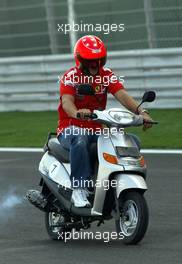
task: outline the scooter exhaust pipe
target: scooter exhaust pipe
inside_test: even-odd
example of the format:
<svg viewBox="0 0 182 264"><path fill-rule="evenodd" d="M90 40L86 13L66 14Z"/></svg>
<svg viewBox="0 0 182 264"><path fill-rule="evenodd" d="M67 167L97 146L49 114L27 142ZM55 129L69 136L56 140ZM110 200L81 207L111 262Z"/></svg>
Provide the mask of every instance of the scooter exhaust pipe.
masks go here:
<svg viewBox="0 0 182 264"><path fill-rule="evenodd" d="M25 197L26 197L29 202L37 208L42 211L46 212L48 210L47 205L47 200L39 191L35 190L28 190Z"/></svg>

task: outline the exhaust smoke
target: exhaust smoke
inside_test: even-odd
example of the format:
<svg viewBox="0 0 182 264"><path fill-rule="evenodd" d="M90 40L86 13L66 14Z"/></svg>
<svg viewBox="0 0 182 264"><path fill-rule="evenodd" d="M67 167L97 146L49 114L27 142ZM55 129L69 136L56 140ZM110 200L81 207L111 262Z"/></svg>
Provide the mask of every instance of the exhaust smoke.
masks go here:
<svg viewBox="0 0 182 264"><path fill-rule="evenodd" d="M16 209L14 208L18 205L22 204L24 200L21 196L16 194L15 191L15 189L10 189L6 194L1 197L0 195L0 218L9 217L14 215Z"/></svg>

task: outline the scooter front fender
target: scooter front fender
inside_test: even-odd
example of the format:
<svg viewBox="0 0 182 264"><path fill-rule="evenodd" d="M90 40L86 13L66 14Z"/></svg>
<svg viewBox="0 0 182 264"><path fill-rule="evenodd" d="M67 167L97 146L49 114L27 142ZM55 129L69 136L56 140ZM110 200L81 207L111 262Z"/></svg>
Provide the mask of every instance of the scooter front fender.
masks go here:
<svg viewBox="0 0 182 264"><path fill-rule="evenodd" d="M116 183L116 191L117 199L123 191L127 189L140 189L144 191L148 190L147 189L147 186L145 181L143 177L139 175L133 174L128 174L122 173L124 174L117 174L115 177Z"/></svg>

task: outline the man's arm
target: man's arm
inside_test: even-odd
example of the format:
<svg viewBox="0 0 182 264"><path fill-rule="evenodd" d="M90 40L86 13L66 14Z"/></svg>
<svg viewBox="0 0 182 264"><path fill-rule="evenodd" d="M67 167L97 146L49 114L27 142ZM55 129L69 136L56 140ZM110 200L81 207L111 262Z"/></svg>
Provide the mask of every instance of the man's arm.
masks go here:
<svg viewBox="0 0 182 264"><path fill-rule="evenodd" d="M74 102L75 100L74 96L68 94L64 94L62 97L62 106L64 110L68 115L70 117L76 118L74 117L76 117L77 109Z"/></svg>
<svg viewBox="0 0 182 264"><path fill-rule="evenodd" d="M117 100L125 107L130 111L136 114L137 114L137 108L138 104L134 99L134 98L129 95L126 91L127 90L122 89L122 90L117 91L114 95ZM142 108L139 108L139 114L142 110Z"/></svg>
<svg viewBox="0 0 182 264"><path fill-rule="evenodd" d="M117 100L125 107L130 111L136 114L142 114L144 118L144 120L148 121L152 121L152 118L146 112L142 112L143 109L140 106L137 113L137 108L138 104L133 97L130 96L126 91L127 90L122 89L118 91L114 94L114 95ZM145 129L149 128L153 126L150 124L146 124L145 122L144 126L144 130L147 130Z"/></svg>
<svg viewBox="0 0 182 264"><path fill-rule="evenodd" d="M86 114L90 114L92 112L88 109L80 109L78 110L74 102L75 102L75 97L72 95L68 94L64 94L62 97L62 106L64 110L68 115L68 116L73 118L77 118L77 113L80 113L80 117L83 118L84 118L85 113Z"/></svg>

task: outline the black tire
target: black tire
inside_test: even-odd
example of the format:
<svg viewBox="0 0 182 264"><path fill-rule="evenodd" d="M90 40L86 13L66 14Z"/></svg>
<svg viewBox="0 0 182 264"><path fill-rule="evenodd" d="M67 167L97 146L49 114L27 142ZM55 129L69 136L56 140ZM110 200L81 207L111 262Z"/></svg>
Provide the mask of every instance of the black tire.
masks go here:
<svg viewBox="0 0 182 264"><path fill-rule="evenodd" d="M65 238L70 236L72 229L70 228L61 227L61 226L56 227L52 227L51 219L53 219L53 216L57 217L60 222L61 220L61 223L65 223L67 220L64 216L55 212L46 212L45 215L45 224L47 232L49 236L52 240L57 240L64 241L65 243Z"/></svg>
<svg viewBox="0 0 182 264"><path fill-rule="evenodd" d="M148 206L144 197L143 194L140 193L136 191L132 191L125 193L125 194L122 198L122 196L118 199L120 211L120 219L116 221L115 220L116 226L116 230L117 232L122 238L123 243L128 245L132 245L136 244L141 241L145 234L148 226L149 218ZM131 222L132 223L132 217L133 217L133 230L131 225L128 224ZM129 226L131 230L127 231L129 230Z"/></svg>

